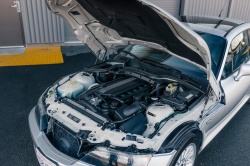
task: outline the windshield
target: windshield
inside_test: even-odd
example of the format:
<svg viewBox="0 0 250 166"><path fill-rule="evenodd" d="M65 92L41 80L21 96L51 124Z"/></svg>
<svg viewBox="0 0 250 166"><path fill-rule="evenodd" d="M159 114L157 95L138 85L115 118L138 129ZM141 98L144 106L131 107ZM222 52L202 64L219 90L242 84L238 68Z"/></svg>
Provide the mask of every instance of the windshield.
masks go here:
<svg viewBox="0 0 250 166"><path fill-rule="evenodd" d="M192 74L191 75L195 74L197 76L206 78L206 73L194 65L178 58L169 54L169 53L163 51L148 47L139 45L132 45L128 51L135 55L136 56L141 60L150 60L158 63L167 65L182 71L182 73L188 75ZM212 65L212 70L215 76L216 76L222 59L225 45L225 40L221 37L213 35L207 34L200 34L201 36L206 42L210 50Z"/></svg>

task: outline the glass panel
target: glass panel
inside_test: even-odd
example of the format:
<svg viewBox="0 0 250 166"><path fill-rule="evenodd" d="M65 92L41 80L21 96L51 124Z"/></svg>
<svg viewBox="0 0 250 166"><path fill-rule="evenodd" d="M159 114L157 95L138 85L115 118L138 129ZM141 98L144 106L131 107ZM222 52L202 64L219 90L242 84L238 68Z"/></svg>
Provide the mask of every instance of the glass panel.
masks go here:
<svg viewBox="0 0 250 166"><path fill-rule="evenodd" d="M233 71L237 70L239 66L247 60L249 55L248 42L247 31L243 31L245 32L241 33L234 38L232 42L232 48L233 64Z"/></svg>
<svg viewBox="0 0 250 166"><path fill-rule="evenodd" d="M224 39L218 36L207 34L201 34L201 37L204 39L208 46L210 51L211 59L212 65L211 63L211 68L215 76L216 76L218 70L222 59L223 59L223 55L224 51L225 43Z"/></svg>
<svg viewBox="0 0 250 166"><path fill-rule="evenodd" d="M143 60L149 60L162 64L169 66L170 66L183 72L183 74L187 74L188 73L193 72L200 75L200 77L206 77L206 73L194 65L190 63L171 55L168 53L163 51L148 47L139 45L135 45L131 48L130 52L132 53L140 59Z"/></svg>
<svg viewBox="0 0 250 166"><path fill-rule="evenodd" d="M249 49L248 32L250 35L250 32L248 31L244 31L236 36L232 41L231 46L228 53L224 69L222 74L224 78L225 78L233 72L238 69L240 65L248 60L249 54Z"/></svg>
<svg viewBox="0 0 250 166"><path fill-rule="evenodd" d="M200 73L204 74L204 72L200 69L194 65L181 59L174 56L166 52L152 48L144 46L138 45L134 45L130 50L130 52L142 60L144 59L149 60L170 66L177 69L182 71L183 73L192 71L193 72ZM215 75L216 75L221 63L221 61L223 58L224 51L225 45L225 40L221 37L209 34L200 34L200 36L204 39L208 46L210 51L212 63L212 70L214 74Z"/></svg>

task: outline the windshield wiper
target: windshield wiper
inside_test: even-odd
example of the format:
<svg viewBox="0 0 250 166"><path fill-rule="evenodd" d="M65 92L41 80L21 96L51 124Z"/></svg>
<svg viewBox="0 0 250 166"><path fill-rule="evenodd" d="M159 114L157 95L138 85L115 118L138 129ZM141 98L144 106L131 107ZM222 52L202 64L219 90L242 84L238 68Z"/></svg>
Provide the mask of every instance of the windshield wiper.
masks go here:
<svg viewBox="0 0 250 166"><path fill-rule="evenodd" d="M182 72L169 66L165 65L162 64L157 62L146 59L143 59L142 61L153 65L159 67L169 70L173 70L179 74L183 73Z"/></svg>
<svg viewBox="0 0 250 166"><path fill-rule="evenodd" d="M141 68L145 71L147 71L145 67L144 69L141 63L142 62L137 56L130 52L126 51L122 50L124 51L120 51L130 55L131 56L137 61Z"/></svg>
<svg viewBox="0 0 250 166"><path fill-rule="evenodd" d="M197 82L193 80L192 80L186 76L182 74L183 73L179 70L172 67L168 66L167 65L152 61L151 60L143 59L142 61L153 65L155 66L169 70L171 70L178 74L180 79L182 79L187 82L190 83L199 88L202 89L202 88L201 84L200 86L196 86L199 85L198 82Z"/></svg>

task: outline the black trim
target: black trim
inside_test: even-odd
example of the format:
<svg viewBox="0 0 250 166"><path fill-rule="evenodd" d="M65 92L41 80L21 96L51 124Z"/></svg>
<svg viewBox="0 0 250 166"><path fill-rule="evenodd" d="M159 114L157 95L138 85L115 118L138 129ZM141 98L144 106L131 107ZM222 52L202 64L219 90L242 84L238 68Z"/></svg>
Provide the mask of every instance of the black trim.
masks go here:
<svg viewBox="0 0 250 166"><path fill-rule="evenodd" d="M223 20L220 20L214 28L216 28L221 24Z"/></svg>
<svg viewBox="0 0 250 166"><path fill-rule="evenodd" d="M191 134L197 134L197 132L202 132L199 129L199 123L197 122L192 121L190 122L186 122L177 127L176 129L172 131L172 132L165 140L160 147L158 152L161 153L168 153L178 148L182 140L189 136ZM201 144L201 140L200 138L200 142Z"/></svg>
<svg viewBox="0 0 250 166"><path fill-rule="evenodd" d="M225 44L224 49L222 55L224 55L221 59L218 67L217 72L215 75L215 76L218 81L219 78L218 77L221 70L221 66L222 67L225 55L228 43L228 39L227 41L226 38L224 38L226 43Z"/></svg>
<svg viewBox="0 0 250 166"><path fill-rule="evenodd" d="M133 76L148 82L152 84L160 83L160 80L168 79L171 80L175 80L175 81L180 83L188 87L189 88L196 90L204 94L205 92L202 90L191 84L187 82L182 80L182 79L172 76L168 75L156 75L140 70L133 68L128 67L124 67L124 69L120 69L118 72L118 74L124 74ZM142 76L145 75L149 77L149 78Z"/></svg>
<svg viewBox="0 0 250 166"><path fill-rule="evenodd" d="M203 94L190 105L189 104L188 110L192 110L204 97L209 93L207 92Z"/></svg>
<svg viewBox="0 0 250 166"><path fill-rule="evenodd" d="M241 24L239 24L237 25L228 30L227 33L222 37L225 37L234 29L239 26L243 24L245 24L245 22Z"/></svg>
<svg viewBox="0 0 250 166"><path fill-rule="evenodd" d="M43 114L40 118L40 131L42 131L46 129L47 129L48 125L48 117L46 113L44 116Z"/></svg>
<svg viewBox="0 0 250 166"><path fill-rule="evenodd" d="M37 124L39 127L40 129L40 112L38 106L36 104L35 111L35 115Z"/></svg>

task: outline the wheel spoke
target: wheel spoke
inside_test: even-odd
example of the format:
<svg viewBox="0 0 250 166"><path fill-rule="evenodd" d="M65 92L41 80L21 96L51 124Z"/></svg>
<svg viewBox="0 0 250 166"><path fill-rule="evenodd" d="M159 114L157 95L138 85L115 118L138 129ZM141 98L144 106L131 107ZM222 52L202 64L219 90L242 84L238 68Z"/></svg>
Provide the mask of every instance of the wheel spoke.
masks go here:
<svg viewBox="0 0 250 166"><path fill-rule="evenodd" d="M194 161L192 159L188 159L186 162L186 164L192 164Z"/></svg>
<svg viewBox="0 0 250 166"><path fill-rule="evenodd" d="M194 155L194 149L189 149L189 151L186 156L186 159L189 159L193 157Z"/></svg>
<svg viewBox="0 0 250 166"><path fill-rule="evenodd" d="M188 154L189 154L190 147L188 146L185 150L184 158L186 159Z"/></svg>
<svg viewBox="0 0 250 166"><path fill-rule="evenodd" d="M183 150L178 159L175 165L176 166L193 166L195 160L196 154L196 145L193 143L190 144Z"/></svg>

